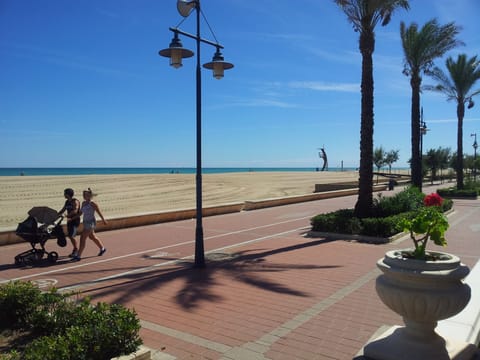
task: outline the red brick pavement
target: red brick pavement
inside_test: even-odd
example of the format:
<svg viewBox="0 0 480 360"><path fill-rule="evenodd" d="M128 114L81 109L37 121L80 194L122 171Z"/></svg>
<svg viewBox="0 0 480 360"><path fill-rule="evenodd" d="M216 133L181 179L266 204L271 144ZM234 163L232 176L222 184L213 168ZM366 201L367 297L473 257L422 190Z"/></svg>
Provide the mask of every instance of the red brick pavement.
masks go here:
<svg viewBox="0 0 480 360"><path fill-rule="evenodd" d="M374 245L338 240L304 237L311 217L317 213L352 206L356 197L346 197L214 217L204 219L206 249L211 252L206 269L192 269L192 265L194 220L100 233L109 251L102 257L96 257L97 250L93 244L88 244L85 259L77 263L69 263L65 257L53 266L18 269L10 265L14 255L24 250L28 243L2 247L0 257L0 280L22 278L28 280L53 279L59 287L75 287L83 295L91 296L94 300L120 303L135 309L142 322L141 334L145 344L170 359L351 359L381 325L402 324L400 317L385 307L375 293L375 277L379 274L374 263L389 249L411 246L407 240L399 244ZM480 259L480 201L460 200L454 202L456 211L450 217L451 228L448 233L449 244L446 250L459 255L467 265L472 266ZM56 248L53 242L46 245L50 248Z"/></svg>

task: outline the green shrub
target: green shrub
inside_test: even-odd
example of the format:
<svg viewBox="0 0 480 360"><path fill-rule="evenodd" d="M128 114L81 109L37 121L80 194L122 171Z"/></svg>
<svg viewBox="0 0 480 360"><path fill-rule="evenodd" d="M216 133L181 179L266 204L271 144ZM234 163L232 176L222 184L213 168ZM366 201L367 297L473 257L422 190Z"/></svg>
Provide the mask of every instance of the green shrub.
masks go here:
<svg viewBox="0 0 480 360"><path fill-rule="evenodd" d="M135 313L119 305L115 304L110 305L105 303L100 303L91 309L90 316L90 321L84 326L89 326L88 331L83 331L86 336L86 345L93 359L109 359L116 356L129 353L135 351L142 342L138 335L140 326Z"/></svg>
<svg viewBox="0 0 480 360"><path fill-rule="evenodd" d="M389 237L403 231L400 225L401 221L406 217L413 216L413 212L404 213L390 216L382 218L366 218L362 219L362 229L361 234L363 235L379 237Z"/></svg>
<svg viewBox="0 0 480 360"><path fill-rule="evenodd" d="M414 217L415 211L424 206L423 201L425 195L414 187L410 187L390 197L384 197L380 194L374 201L373 216L369 218L358 219L354 215L354 209L344 209L324 214L317 215L311 219L312 231L317 231L350 234L358 234L377 237L389 237L403 231L400 225L403 219ZM452 208L454 202L450 199L444 199L441 207L444 212Z"/></svg>
<svg viewBox="0 0 480 360"><path fill-rule="evenodd" d="M29 327L31 318L39 304L41 300L41 291L30 282L25 282L15 281L0 285L0 329L13 328L24 328Z"/></svg>
<svg viewBox="0 0 480 360"><path fill-rule="evenodd" d="M445 188L441 189L437 189L437 194L443 197L475 197L478 195L478 191L476 190L469 189L459 190L455 188Z"/></svg>
<svg viewBox="0 0 480 360"><path fill-rule="evenodd" d="M2 354L0 352L0 360L21 360L21 355L19 352L15 351L11 351L10 353Z"/></svg>
<svg viewBox="0 0 480 360"><path fill-rule="evenodd" d="M77 304L68 298L72 294L59 294L55 288L49 292L42 294L42 297L38 307L36 308L31 317L31 328L33 332L39 335L60 334L66 331L66 329L73 325L78 317L81 316L82 311L79 311L83 303Z"/></svg>
<svg viewBox="0 0 480 360"><path fill-rule="evenodd" d="M441 208L442 206L442 211L445 212L451 209L452 209L453 205L453 201L452 199L444 198L443 201Z"/></svg>
<svg viewBox="0 0 480 360"><path fill-rule="evenodd" d="M324 214L320 214L311 219L312 229L314 231L331 232L342 233L355 234L359 234L361 230L361 223L359 219L354 216L353 209L342 209L337 211Z"/></svg>
<svg viewBox="0 0 480 360"><path fill-rule="evenodd" d="M74 353L87 354L87 359L100 360L134 352L142 342L139 336L140 325L135 313L117 304L98 303L93 307L87 299L78 304L63 301L60 306L56 306L54 312L44 318L44 324L36 323L37 327L41 325L41 331L50 330L50 335L42 338L51 348L58 349L58 353L63 353L64 349L76 349ZM40 348L38 355L35 349L36 345L32 343L33 348L27 350L42 360ZM84 357L71 357L71 359L81 359ZM37 359L37 357L32 357L31 360ZM42 357L46 360L51 358Z"/></svg>
<svg viewBox="0 0 480 360"><path fill-rule="evenodd" d="M423 199L425 195L416 187L409 187L404 190L390 197L383 197L381 193L379 194L377 198L374 198L373 209L372 209L374 217L386 217L415 210L422 206L423 206Z"/></svg>
<svg viewBox="0 0 480 360"><path fill-rule="evenodd" d="M82 348L78 353L75 345L74 347L75 342L70 340L67 336L45 336L38 338L32 342L25 348L22 359L27 360L54 360L58 359L69 360L78 360L89 359L86 354L81 352Z"/></svg>
<svg viewBox="0 0 480 360"><path fill-rule="evenodd" d="M20 327L31 328L32 333L40 336L26 346L22 355L15 352L1 356L0 360L48 360L52 359L79 360L85 359L92 360L101 360L108 359L133 352L143 343L139 336L140 324L135 312L116 304L99 303L95 305L91 304L89 298L77 303L70 300L68 295L63 295L54 290L42 294L39 289L29 283L15 282L0 286L0 304L3 318L9 321L8 328ZM9 317L4 313L4 309L8 309L14 316ZM2 326L7 325L2 321Z"/></svg>
<svg viewBox="0 0 480 360"><path fill-rule="evenodd" d="M467 179L464 185L464 189L469 190L474 190L478 193L476 194L480 194L480 181L474 181L471 179Z"/></svg>
<svg viewBox="0 0 480 360"><path fill-rule="evenodd" d="M135 351L142 342L138 335L140 329L140 325L135 313L119 305L115 304L98 303L94 306L89 305L88 302L83 302L77 310L78 316L75 317L74 325L67 329L67 335L69 329L81 329L81 337L74 337L91 357L91 359L109 359L116 356L129 353Z"/></svg>

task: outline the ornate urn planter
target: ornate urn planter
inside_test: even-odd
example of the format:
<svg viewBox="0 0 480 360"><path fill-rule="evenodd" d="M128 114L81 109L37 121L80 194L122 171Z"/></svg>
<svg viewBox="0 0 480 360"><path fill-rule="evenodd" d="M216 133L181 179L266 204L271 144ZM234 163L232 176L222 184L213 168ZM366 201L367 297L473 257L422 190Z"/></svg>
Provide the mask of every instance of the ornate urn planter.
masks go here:
<svg viewBox="0 0 480 360"><path fill-rule="evenodd" d="M473 353L469 353L471 346L450 341L441 337L434 330L437 325L437 321L451 317L463 310L470 300L470 287L462 282L470 270L466 265L462 264L457 256L439 252L428 252L436 259L431 261L407 258L403 256L409 249L388 251L384 258L379 260L376 265L383 273L376 279L376 289L380 298L389 308L403 317L405 327L394 326L377 339L369 343L364 349L364 355L371 359L393 360L406 359L410 360L423 359L470 359Z"/></svg>

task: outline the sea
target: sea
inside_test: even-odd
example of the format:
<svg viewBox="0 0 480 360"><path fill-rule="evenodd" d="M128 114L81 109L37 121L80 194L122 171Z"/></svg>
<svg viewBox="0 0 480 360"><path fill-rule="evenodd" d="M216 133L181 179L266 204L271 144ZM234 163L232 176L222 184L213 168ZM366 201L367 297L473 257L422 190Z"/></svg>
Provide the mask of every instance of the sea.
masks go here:
<svg viewBox="0 0 480 360"><path fill-rule="evenodd" d="M179 168L153 167L84 167L80 168L0 168L0 176L61 176L84 175L99 175L132 174L196 174L196 168L183 167ZM321 168L310 168L302 167L298 168L292 167L283 167L241 168L210 168L206 167L202 169L202 174L236 173L253 172L312 172L319 171ZM328 171L352 171L357 170L354 168L329 168Z"/></svg>

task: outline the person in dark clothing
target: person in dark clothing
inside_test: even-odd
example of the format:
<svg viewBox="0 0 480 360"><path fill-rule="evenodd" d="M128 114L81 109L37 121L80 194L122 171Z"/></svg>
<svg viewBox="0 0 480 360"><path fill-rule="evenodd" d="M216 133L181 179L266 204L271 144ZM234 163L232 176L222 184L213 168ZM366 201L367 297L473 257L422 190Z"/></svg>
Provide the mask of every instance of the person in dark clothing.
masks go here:
<svg viewBox="0 0 480 360"><path fill-rule="evenodd" d="M70 188L64 189L64 196L66 199L65 203L62 209L57 213L60 215L64 214L66 210L67 226L67 235L71 242L73 247L72 253L68 256L73 257L77 256L78 252L78 247L75 238L77 231L77 229L80 224L80 203L78 199L74 198L74 190Z"/></svg>

